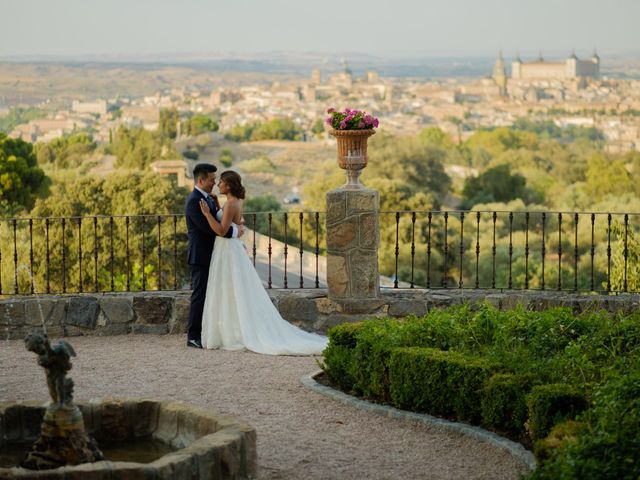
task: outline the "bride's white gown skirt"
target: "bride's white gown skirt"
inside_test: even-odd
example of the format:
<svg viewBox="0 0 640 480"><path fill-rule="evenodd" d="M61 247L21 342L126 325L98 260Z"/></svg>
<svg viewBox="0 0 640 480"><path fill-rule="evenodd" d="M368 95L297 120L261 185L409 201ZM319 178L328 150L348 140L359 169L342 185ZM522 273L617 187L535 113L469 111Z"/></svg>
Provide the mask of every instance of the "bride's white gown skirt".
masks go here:
<svg viewBox="0 0 640 480"><path fill-rule="evenodd" d="M301 355L320 354L327 345L328 341L326 337L299 329L282 318L269 297L255 269L240 240L218 237L215 242L209 273L202 325L202 343L204 348L211 349L241 350L246 349L262 354L281 355Z"/></svg>

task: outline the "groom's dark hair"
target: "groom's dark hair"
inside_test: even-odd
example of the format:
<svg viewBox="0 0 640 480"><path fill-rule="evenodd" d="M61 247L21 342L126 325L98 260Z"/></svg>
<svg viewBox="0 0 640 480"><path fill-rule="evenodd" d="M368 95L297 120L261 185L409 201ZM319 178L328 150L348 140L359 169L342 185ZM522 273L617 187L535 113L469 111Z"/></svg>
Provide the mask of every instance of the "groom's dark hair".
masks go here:
<svg viewBox="0 0 640 480"><path fill-rule="evenodd" d="M194 180L196 183L199 178L204 177L211 173L215 173L217 171L217 167L213 164L199 163L194 167L193 174Z"/></svg>

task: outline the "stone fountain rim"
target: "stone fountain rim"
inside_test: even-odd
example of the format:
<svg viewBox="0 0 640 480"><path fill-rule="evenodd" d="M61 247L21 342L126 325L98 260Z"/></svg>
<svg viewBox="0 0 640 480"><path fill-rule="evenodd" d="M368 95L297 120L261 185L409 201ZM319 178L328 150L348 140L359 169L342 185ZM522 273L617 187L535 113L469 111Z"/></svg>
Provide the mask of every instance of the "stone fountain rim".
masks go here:
<svg viewBox="0 0 640 480"><path fill-rule="evenodd" d="M151 470L157 469L174 460L201 453L208 448L223 447L237 441L242 441L242 433L253 428L246 422L236 417L225 415L217 415L202 407L195 406L183 401L171 400L165 400L154 398L105 397L75 402L78 407L93 407L111 402L132 402L136 403L149 402L157 404L160 409L169 407L176 409L178 413L186 411L195 412L198 417L203 420L213 420L219 428L213 432L204 435L196 439L187 446L168 453L150 463L126 462L105 460L71 466L62 466L54 469L40 470L33 470L20 467L0 468L0 479L9 474L11 478L31 478L52 473L61 474L81 471L86 473L102 471L106 468L111 472L136 468ZM50 401L28 400L17 400L0 402L0 412L11 406L40 407L46 409L51 403ZM11 443L11 441L4 441L1 443Z"/></svg>

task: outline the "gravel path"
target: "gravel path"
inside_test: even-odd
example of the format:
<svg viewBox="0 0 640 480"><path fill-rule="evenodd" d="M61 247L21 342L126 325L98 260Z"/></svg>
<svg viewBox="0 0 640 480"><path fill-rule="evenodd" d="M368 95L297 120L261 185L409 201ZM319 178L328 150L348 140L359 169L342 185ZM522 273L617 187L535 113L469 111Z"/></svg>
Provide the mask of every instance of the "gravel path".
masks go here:
<svg viewBox="0 0 640 480"><path fill-rule="evenodd" d="M257 430L260 479L431 479L515 479L527 471L525 466L500 449L467 437L408 420L386 418L345 405L306 389L299 380L303 375L318 370L315 357L276 357L243 352L205 351L185 347L185 336L128 335L108 337L76 337L68 339L78 354L71 375L75 383L75 399L82 400L98 397L149 397L184 401L245 419ZM23 399L47 400L48 396L43 373L33 353L26 351L22 341L0 341L0 401Z"/></svg>

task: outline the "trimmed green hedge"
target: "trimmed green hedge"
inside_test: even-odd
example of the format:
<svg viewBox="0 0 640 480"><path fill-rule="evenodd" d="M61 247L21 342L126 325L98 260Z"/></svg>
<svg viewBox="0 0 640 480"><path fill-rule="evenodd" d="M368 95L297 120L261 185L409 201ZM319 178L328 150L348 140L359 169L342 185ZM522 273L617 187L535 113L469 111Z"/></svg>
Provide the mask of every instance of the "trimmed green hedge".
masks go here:
<svg viewBox="0 0 640 480"><path fill-rule="evenodd" d="M355 347L357 343L357 334L362 328L362 322L356 323L345 323L330 329L328 333L329 343L323 354L324 360L322 367L331 382L337 385L344 390L352 390L356 380L353 372L354 368L354 363Z"/></svg>
<svg viewBox="0 0 640 480"><path fill-rule="evenodd" d="M621 375L614 375L593 394L593 406L581 415L580 420L586 424L571 441L565 441L557 448L552 450L548 448L544 452L549 458L545 459L532 475L532 480L584 479L597 480L637 480L640 475L640 360L636 358L632 363L628 372ZM538 445L538 454L543 457Z"/></svg>
<svg viewBox="0 0 640 480"><path fill-rule="evenodd" d="M575 418L577 414L585 410L588 404L585 395L570 385L564 384L550 384L533 387L526 399L528 410L527 430L533 440L538 440L547 436L555 425L569 419Z"/></svg>
<svg viewBox="0 0 640 480"><path fill-rule="evenodd" d="M640 479L640 312L610 314L602 310L576 315L568 308L556 308L536 313L520 307L502 312L488 305L477 306L463 305L442 310L434 309L422 317L372 319L356 324L341 325L329 331L329 347L324 352L324 369L332 383L345 390L400 407L482 424L513 437L525 440L526 431L534 441L540 467L533 475L535 479L616 478ZM575 417L579 423L561 423Z"/></svg>
<svg viewBox="0 0 640 480"><path fill-rule="evenodd" d="M515 433L520 437L526 435L525 423L528 417L526 398L533 386L540 384L540 380L533 374L526 374L518 375L510 373L498 373L489 378L485 383L481 400L482 418L483 424L503 431Z"/></svg>
<svg viewBox="0 0 640 480"><path fill-rule="evenodd" d="M428 348L408 347L391 349L389 361L389 376L391 400L395 406L410 410L423 411L436 415L446 416L453 415L461 420L478 421L481 417L481 403L483 384L499 368L483 359L470 358L458 353Z"/></svg>

